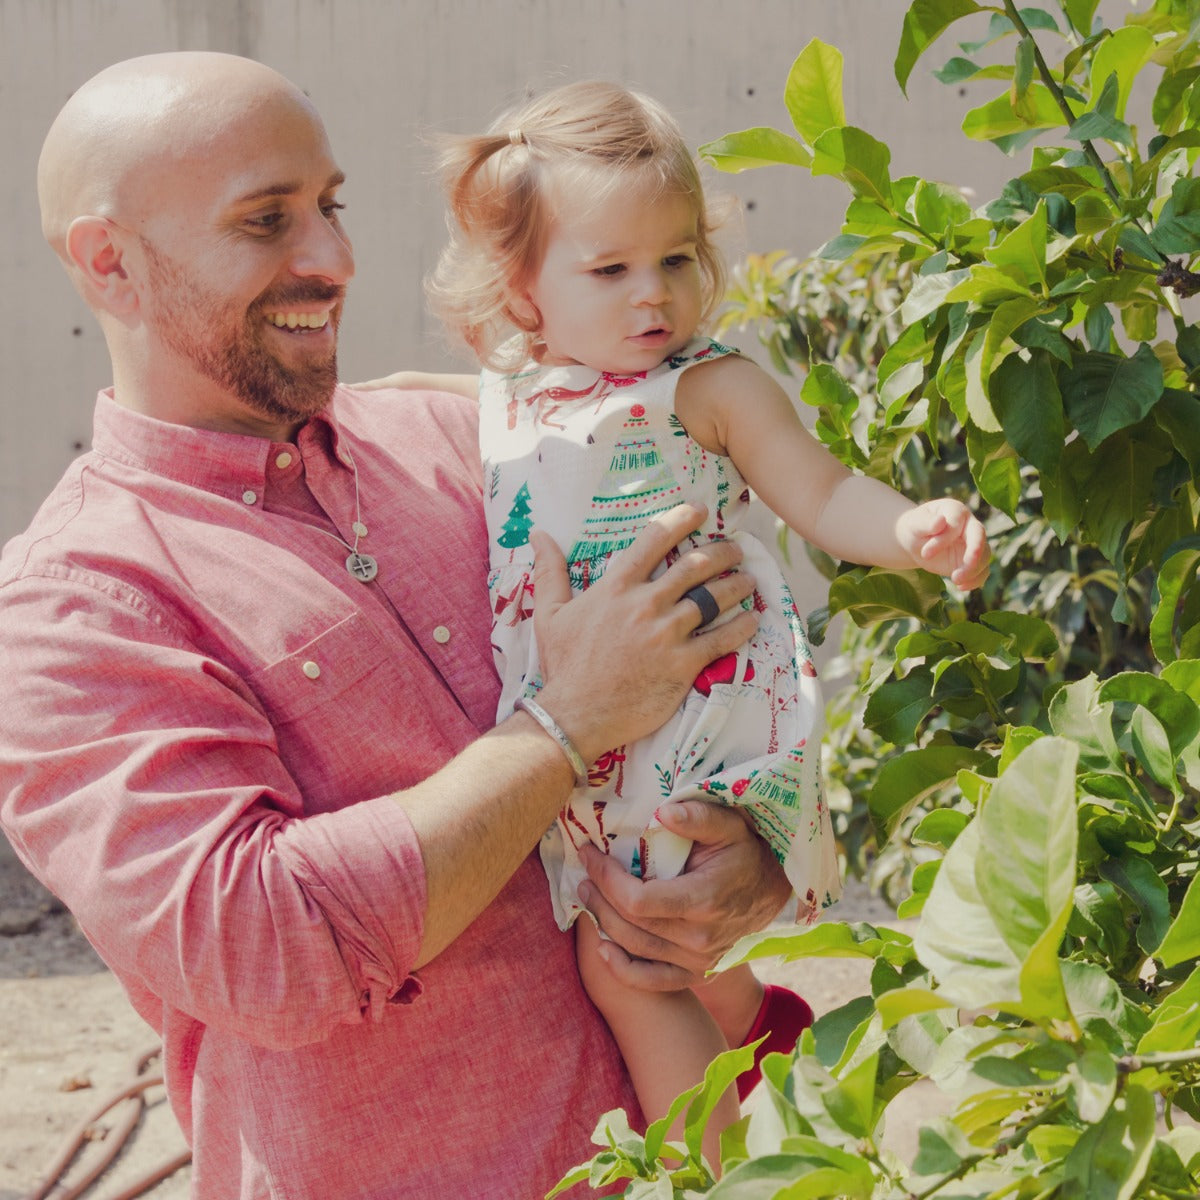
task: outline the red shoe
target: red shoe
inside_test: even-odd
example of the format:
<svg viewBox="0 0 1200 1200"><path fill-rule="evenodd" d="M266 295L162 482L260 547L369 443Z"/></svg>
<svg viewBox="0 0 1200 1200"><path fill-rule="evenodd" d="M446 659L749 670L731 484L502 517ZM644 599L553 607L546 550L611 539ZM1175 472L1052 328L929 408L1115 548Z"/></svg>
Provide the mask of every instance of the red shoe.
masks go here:
<svg viewBox="0 0 1200 1200"><path fill-rule="evenodd" d="M765 1039L755 1052L754 1065L736 1079L739 1101L745 1100L761 1078L760 1060L768 1053L777 1052L789 1053L793 1051L801 1033L813 1024L814 1016L810 1005L797 994L781 986L766 984L763 1000L757 1015L742 1044L749 1044L766 1035Z"/></svg>

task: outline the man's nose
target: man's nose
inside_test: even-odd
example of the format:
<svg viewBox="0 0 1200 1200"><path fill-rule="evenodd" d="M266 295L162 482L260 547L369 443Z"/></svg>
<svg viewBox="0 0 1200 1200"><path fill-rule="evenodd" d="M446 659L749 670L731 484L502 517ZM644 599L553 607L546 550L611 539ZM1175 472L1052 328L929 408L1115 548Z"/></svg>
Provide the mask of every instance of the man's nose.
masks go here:
<svg viewBox="0 0 1200 1200"><path fill-rule="evenodd" d="M352 246L348 237L339 224L318 212L305 221L297 237L290 266L293 273L302 277L321 277L335 284L344 284L354 276L355 268Z"/></svg>

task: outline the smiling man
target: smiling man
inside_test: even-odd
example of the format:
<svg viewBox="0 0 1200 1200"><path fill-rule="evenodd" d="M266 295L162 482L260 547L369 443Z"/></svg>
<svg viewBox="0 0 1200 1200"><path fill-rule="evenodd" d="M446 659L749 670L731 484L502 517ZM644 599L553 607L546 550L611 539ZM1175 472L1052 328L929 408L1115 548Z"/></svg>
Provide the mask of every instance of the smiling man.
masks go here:
<svg viewBox="0 0 1200 1200"><path fill-rule="evenodd" d="M682 507L645 534L588 594L571 600L561 555L539 537L536 624L547 680L540 697L549 725L522 712L491 729L496 703L474 405L450 394L362 392L336 385L336 334L354 258L339 215L340 172L315 109L298 89L266 66L232 56L187 52L136 59L103 71L70 98L46 138L38 179L45 234L103 327L114 383L97 398L93 442L0 559L0 674L6 688L0 734L0 820L21 857L67 904L162 1040L169 1098L194 1152L193 1195L214 1200L536 1197L584 1155L598 1113L634 1099L607 1030L580 991L570 939L552 937L549 900L532 850L572 789L576 765L648 732L668 717L699 672L753 632L749 613L698 634L686 590L704 581L723 608L735 608L753 587L728 541L691 552L653 581L656 564L702 517ZM589 903L612 941L612 969L651 986L685 986L738 936L769 921L788 894L774 857L735 814L691 803L664 808L663 820L698 843L690 870L681 879L642 886L596 854ZM617 659L629 668L600 689L594 664Z"/></svg>

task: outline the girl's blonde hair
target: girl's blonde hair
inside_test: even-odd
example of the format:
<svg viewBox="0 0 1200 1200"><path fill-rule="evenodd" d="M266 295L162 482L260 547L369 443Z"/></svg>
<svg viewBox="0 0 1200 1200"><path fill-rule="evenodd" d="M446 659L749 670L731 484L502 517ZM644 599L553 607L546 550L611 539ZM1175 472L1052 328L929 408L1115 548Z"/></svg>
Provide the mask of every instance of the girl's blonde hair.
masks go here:
<svg viewBox="0 0 1200 1200"><path fill-rule="evenodd" d="M431 304L449 330L461 337L485 365L513 367L517 362L498 362L497 350L516 333L521 335L520 361L530 358L539 336L533 321L514 312L509 298L527 287L542 264L551 217L548 180L551 169L558 180L564 171L588 181L589 195L602 202L609 190L628 185L631 176L665 193L686 195L694 202L697 221L697 258L704 290L702 321L711 316L724 293L725 272L722 259L711 239L713 231L697 167L676 122L656 101L615 84L588 80L559 87L500 116L486 134L446 137L439 162L449 208L450 239L426 285Z"/></svg>

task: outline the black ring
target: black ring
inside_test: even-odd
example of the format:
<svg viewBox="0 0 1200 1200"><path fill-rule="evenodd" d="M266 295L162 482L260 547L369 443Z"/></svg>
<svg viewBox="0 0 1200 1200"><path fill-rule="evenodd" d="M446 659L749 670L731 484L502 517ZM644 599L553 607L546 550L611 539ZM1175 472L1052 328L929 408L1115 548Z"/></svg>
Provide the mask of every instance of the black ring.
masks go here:
<svg viewBox="0 0 1200 1200"><path fill-rule="evenodd" d="M698 585L686 591L681 599L691 600L697 607L700 613L701 619L699 625L695 628L699 629L711 623L720 614L720 607L708 588L703 585Z"/></svg>

